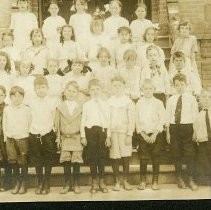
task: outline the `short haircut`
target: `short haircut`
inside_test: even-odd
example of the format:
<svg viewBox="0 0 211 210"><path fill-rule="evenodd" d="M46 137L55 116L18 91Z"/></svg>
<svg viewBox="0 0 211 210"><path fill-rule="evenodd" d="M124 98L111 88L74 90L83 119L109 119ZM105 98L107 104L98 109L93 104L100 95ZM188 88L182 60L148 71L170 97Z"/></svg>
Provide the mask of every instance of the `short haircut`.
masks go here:
<svg viewBox="0 0 211 210"><path fill-rule="evenodd" d="M176 74L173 78L173 82L175 85L175 81L176 81L184 82L186 84L187 83L187 79L185 75L180 73L181 74Z"/></svg>
<svg viewBox="0 0 211 210"><path fill-rule="evenodd" d="M152 50L156 50L158 53L159 55L159 48L155 45L151 44L153 45L149 45L146 50L146 54L148 54L149 51Z"/></svg>
<svg viewBox="0 0 211 210"><path fill-rule="evenodd" d="M180 31L180 27L183 26L188 26L190 31L191 31L191 25L189 21L185 20L182 21L181 20L178 26L178 30Z"/></svg>
<svg viewBox="0 0 211 210"><path fill-rule="evenodd" d="M98 59L101 53L106 53L107 54L109 59L111 58L111 55L108 49L104 47L100 47L102 48L99 48L97 55L97 57Z"/></svg>
<svg viewBox="0 0 211 210"><path fill-rule="evenodd" d="M25 2L29 3L29 1L27 0L17 0L17 4L20 2Z"/></svg>
<svg viewBox="0 0 211 210"><path fill-rule="evenodd" d="M46 85L48 88L48 83L47 79L43 76L37 76L34 81L34 87L40 85Z"/></svg>
<svg viewBox="0 0 211 210"><path fill-rule="evenodd" d="M0 89L6 96L6 88L4 86L0 85Z"/></svg>
<svg viewBox="0 0 211 210"><path fill-rule="evenodd" d="M120 74L116 75L111 79L111 83L116 82L120 82L125 85L126 83L125 79L120 75L118 75Z"/></svg>
<svg viewBox="0 0 211 210"><path fill-rule="evenodd" d="M146 11L147 11L147 7L146 4L142 3L138 3L136 6L135 11L139 8L144 8L145 10Z"/></svg>
<svg viewBox="0 0 211 210"><path fill-rule="evenodd" d="M14 40L14 34L10 31L6 32L3 32L2 35L2 40L3 40L5 36L9 36L10 37Z"/></svg>
<svg viewBox="0 0 211 210"><path fill-rule="evenodd" d="M78 83L77 82L72 80L73 81L69 81L65 86L65 91L69 86L73 86L77 91L79 91L79 87L80 88Z"/></svg>
<svg viewBox="0 0 211 210"><path fill-rule="evenodd" d="M144 86L144 85L148 84L152 86L153 86L154 90L155 88L155 86L152 80L153 79L145 79L142 84L141 87L142 90Z"/></svg>
<svg viewBox="0 0 211 210"><path fill-rule="evenodd" d="M60 36L60 43L64 43L64 41L63 32L65 28L70 28L72 30L72 34L71 39L73 41L75 41L75 35L74 28L70 25L64 25L63 27L62 25Z"/></svg>
<svg viewBox="0 0 211 210"><path fill-rule="evenodd" d="M81 64L84 66L85 65L85 61L82 59L78 58L74 58L72 61L72 64L76 63Z"/></svg>
<svg viewBox="0 0 211 210"><path fill-rule="evenodd" d="M96 79L91 79L88 84L88 89L89 89L93 86L98 86L102 88L102 84L101 84L100 80Z"/></svg>
<svg viewBox="0 0 211 210"><path fill-rule="evenodd" d="M184 62L185 60L185 54L181 51L176 51L173 55L173 60L174 62L175 58L182 58Z"/></svg>
<svg viewBox="0 0 211 210"><path fill-rule="evenodd" d="M93 20L91 22L90 26L90 30L93 34L94 33L94 29L93 31L94 26L99 25L101 25L102 29L102 33L104 30L104 23L103 19L99 17L97 17L93 18Z"/></svg>
<svg viewBox="0 0 211 210"><path fill-rule="evenodd" d="M49 7L53 4L57 5L59 8L58 3L58 1L56 0L51 0L49 4Z"/></svg>
<svg viewBox="0 0 211 210"><path fill-rule="evenodd" d="M7 61L6 62L5 71L8 73L12 72L11 71L11 64L9 56L6 52L2 51L0 51L0 56L1 56L5 57Z"/></svg>
<svg viewBox="0 0 211 210"><path fill-rule="evenodd" d="M143 37L144 41L148 41L146 39L146 34L147 34L149 30L153 30L155 34L156 31L154 27L151 26L147 28L144 33Z"/></svg>
<svg viewBox="0 0 211 210"><path fill-rule="evenodd" d="M87 0L76 0L74 2L75 5L78 1L81 2L79 3L83 5L87 4Z"/></svg>
<svg viewBox="0 0 211 210"><path fill-rule="evenodd" d="M121 1L117 0L111 0L109 3L110 6L112 3L117 3L118 4L120 8L122 8L122 4Z"/></svg>
<svg viewBox="0 0 211 210"><path fill-rule="evenodd" d="M10 97L16 94L17 93L18 93L24 97L25 92L23 88L19 86L15 86L11 88L10 93Z"/></svg>
<svg viewBox="0 0 211 210"><path fill-rule="evenodd" d="M131 29L130 28L126 26L121 26L123 27L119 27L117 31L118 31L118 34L122 32L123 31L127 31L130 35L131 33Z"/></svg>
<svg viewBox="0 0 211 210"><path fill-rule="evenodd" d="M128 61L133 60L133 61L137 59L137 54L135 50L129 49L127 50L126 50L123 56L124 61Z"/></svg>

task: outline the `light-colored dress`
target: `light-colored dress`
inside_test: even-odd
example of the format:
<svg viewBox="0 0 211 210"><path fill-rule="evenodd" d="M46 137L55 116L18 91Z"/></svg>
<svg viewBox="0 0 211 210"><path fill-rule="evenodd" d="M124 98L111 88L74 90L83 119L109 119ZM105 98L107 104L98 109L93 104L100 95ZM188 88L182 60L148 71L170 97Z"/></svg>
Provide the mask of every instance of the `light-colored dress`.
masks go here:
<svg viewBox="0 0 211 210"><path fill-rule="evenodd" d="M8 103L9 99L9 92L12 85L12 79L13 77L5 71L0 70L0 85L4 86L6 89L6 97L5 102Z"/></svg>

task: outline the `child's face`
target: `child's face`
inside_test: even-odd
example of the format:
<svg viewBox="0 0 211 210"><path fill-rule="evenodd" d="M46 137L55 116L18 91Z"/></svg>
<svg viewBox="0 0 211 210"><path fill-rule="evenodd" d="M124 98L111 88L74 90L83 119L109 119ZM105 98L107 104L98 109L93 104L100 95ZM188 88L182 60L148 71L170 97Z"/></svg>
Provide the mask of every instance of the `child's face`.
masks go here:
<svg viewBox="0 0 211 210"><path fill-rule="evenodd" d="M130 33L128 31L124 30L122 30L119 34L119 36L121 43L127 43L129 41L130 37Z"/></svg>
<svg viewBox="0 0 211 210"><path fill-rule="evenodd" d="M135 14L136 14L138 19L144 19L146 16L146 9L142 7L138 7L135 12Z"/></svg>
<svg viewBox="0 0 211 210"><path fill-rule="evenodd" d="M59 10L58 5L55 4L51 4L49 8L49 12L51 15L52 16L56 16L58 14Z"/></svg>
<svg viewBox="0 0 211 210"><path fill-rule="evenodd" d="M115 16L120 14L121 9L118 3L116 2L112 2L109 6L109 10L112 16Z"/></svg>
<svg viewBox="0 0 211 210"><path fill-rule="evenodd" d="M0 54L0 70L5 70L5 69L7 62L7 58L5 56L1 56Z"/></svg>
<svg viewBox="0 0 211 210"><path fill-rule="evenodd" d="M182 37L186 37L189 36L190 32L189 26L188 25L186 26L180 26L179 32L180 30L180 34Z"/></svg>
<svg viewBox="0 0 211 210"><path fill-rule="evenodd" d="M127 67L129 68L133 68L135 66L136 62L136 60L134 59L130 59L126 61L125 62Z"/></svg>
<svg viewBox="0 0 211 210"><path fill-rule="evenodd" d="M4 47L12 47L13 43L13 38L11 36L7 36L7 35L3 37L2 42Z"/></svg>
<svg viewBox="0 0 211 210"><path fill-rule="evenodd" d="M183 81L175 80L174 82L174 86L178 94L183 94L185 91L186 87L186 83Z"/></svg>
<svg viewBox="0 0 211 210"><path fill-rule="evenodd" d="M99 54L99 58L98 58L100 63L102 64L100 65L108 65L109 63L109 57L107 53L105 52L103 52Z"/></svg>
<svg viewBox="0 0 211 210"><path fill-rule="evenodd" d="M101 96L101 92L102 90L100 86L96 85L92 85L89 90L91 97L92 98L97 98Z"/></svg>
<svg viewBox="0 0 211 210"><path fill-rule="evenodd" d="M0 103L1 105L4 101L6 96L4 92L0 89Z"/></svg>
<svg viewBox="0 0 211 210"><path fill-rule="evenodd" d="M46 84L42 84L40 85L36 85L35 87L35 91L38 97L43 98L47 95L48 90L48 86Z"/></svg>
<svg viewBox="0 0 211 210"><path fill-rule="evenodd" d="M156 49L152 49L148 51L147 54L147 58L150 64L157 64L159 57L158 51Z"/></svg>
<svg viewBox="0 0 211 210"><path fill-rule="evenodd" d="M153 97L153 92L154 94L155 89L153 85L148 83L145 83L142 87L142 91L144 95L144 97L149 98Z"/></svg>
<svg viewBox="0 0 211 210"><path fill-rule="evenodd" d="M17 92L15 94L10 96L11 101L12 105L16 106L20 106L18 105L22 104L24 97L23 95Z"/></svg>
<svg viewBox="0 0 211 210"><path fill-rule="evenodd" d="M68 27L64 27L62 33L62 34L64 41L66 41L71 40L72 34L72 28Z"/></svg>
<svg viewBox="0 0 211 210"><path fill-rule="evenodd" d="M70 85L65 89L64 94L67 100L73 100L77 97L78 93L78 91L74 86Z"/></svg>
<svg viewBox="0 0 211 210"><path fill-rule="evenodd" d="M27 11L28 7L28 2L26 1L19 1L17 6L18 6L20 12L24 12Z"/></svg>
<svg viewBox="0 0 211 210"><path fill-rule="evenodd" d="M101 24L98 22L94 24L92 29L95 35L96 34L100 34L104 31L103 30L102 24Z"/></svg>
<svg viewBox="0 0 211 210"><path fill-rule="evenodd" d="M176 69L179 70L183 69L185 65L184 59L180 57L176 57L176 59L175 57L173 62L174 64Z"/></svg>
<svg viewBox="0 0 211 210"><path fill-rule="evenodd" d="M77 12L84 12L85 10L86 5L80 2L80 0L77 0L75 4L75 5Z"/></svg>
<svg viewBox="0 0 211 210"><path fill-rule="evenodd" d="M153 30L148 30L146 34L146 41L149 43L153 43L153 42L155 38L155 31Z"/></svg>
<svg viewBox="0 0 211 210"><path fill-rule="evenodd" d="M20 75L23 76L27 76L29 74L31 66L31 63L23 62L20 64Z"/></svg>
<svg viewBox="0 0 211 210"><path fill-rule="evenodd" d="M43 37L41 33L39 32L35 32L37 33L33 33L32 38L32 42L38 44L40 44L41 46L43 39Z"/></svg>
<svg viewBox="0 0 211 210"><path fill-rule="evenodd" d="M118 81L113 81L112 84L112 89L114 94L117 95L122 95L124 92L125 86L122 82Z"/></svg>
<svg viewBox="0 0 211 210"><path fill-rule="evenodd" d="M58 62L53 60L49 60L48 62L47 69L49 73L49 74L53 75L51 74L56 74L58 70L59 66Z"/></svg>
<svg viewBox="0 0 211 210"><path fill-rule="evenodd" d="M71 68L73 72L78 74L82 72L81 71L83 70L83 64L81 63L73 63L71 67Z"/></svg>

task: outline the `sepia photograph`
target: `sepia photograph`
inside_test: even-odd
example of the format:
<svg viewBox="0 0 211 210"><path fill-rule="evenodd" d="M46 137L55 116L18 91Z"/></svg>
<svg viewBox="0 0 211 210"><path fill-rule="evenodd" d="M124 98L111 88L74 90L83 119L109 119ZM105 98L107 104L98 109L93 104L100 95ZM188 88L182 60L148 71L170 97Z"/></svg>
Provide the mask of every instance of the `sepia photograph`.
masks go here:
<svg viewBox="0 0 211 210"><path fill-rule="evenodd" d="M99 201L197 200L211 199L211 0L0 0L0 203L22 202Z"/></svg>

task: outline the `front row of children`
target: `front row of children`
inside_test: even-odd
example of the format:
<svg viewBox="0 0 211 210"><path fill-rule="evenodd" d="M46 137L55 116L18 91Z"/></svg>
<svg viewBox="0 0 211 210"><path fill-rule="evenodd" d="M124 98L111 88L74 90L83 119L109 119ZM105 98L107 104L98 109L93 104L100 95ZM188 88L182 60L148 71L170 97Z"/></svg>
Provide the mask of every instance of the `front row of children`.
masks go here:
<svg viewBox="0 0 211 210"><path fill-rule="evenodd" d="M43 77L37 77L34 82L36 96L29 106L23 105L24 90L17 86L11 88L10 92L11 104L6 106L4 102L6 91L4 87L0 86L0 115L3 122L0 132L0 149L1 167L5 169L5 175L1 185L1 191L10 189L8 178L12 169L16 182L12 194L26 194L26 184L28 160L35 166L38 183L35 194L48 194L50 190L50 180L51 170L56 157L57 145L60 149L60 161L64 167L64 186L60 193L64 194L71 190L77 193L82 193L79 185L80 163L82 163L83 146L86 146L86 153L91 172L92 182L90 192L95 194L98 190L107 193L108 189L104 182L104 169L109 147L115 183L113 190L120 191L120 185L119 170L120 160L123 164L123 186L125 190L131 190L132 186L128 183L129 169L129 160L132 154L132 137L136 126L139 142L138 152L140 157L140 184L137 189L144 190L146 186L146 176L148 160L152 159L153 171L152 190L159 190L158 180L160 153L162 145L164 126L167 131L167 140L170 144L175 163L178 188L187 188L182 175L182 164L185 163L187 167L188 185L192 190L197 190L197 186L194 180L194 158L195 154L193 138L199 144L198 150L208 162L208 169L211 163L210 158L210 123L211 111L204 111L210 108L210 94L206 91L202 91L201 102L202 111L198 112L198 107L195 97L185 92L186 86L186 77L182 74L176 74L173 80L177 93L168 99L165 111L163 102L153 96L155 89L152 80L146 79L142 85L143 95L136 104L124 93L125 80L118 74L111 79L113 94L107 101L101 99L101 82L95 78L89 81L89 91L91 99L85 102L78 97L79 85L74 81L68 82L64 90L63 101L57 108L47 95L48 89L47 80ZM71 183L71 171L73 167L73 183Z"/></svg>

